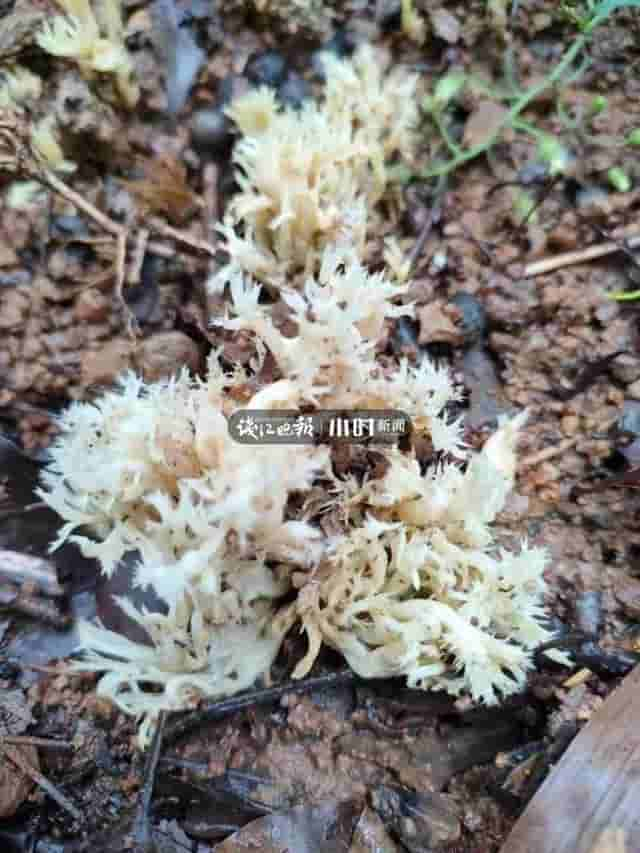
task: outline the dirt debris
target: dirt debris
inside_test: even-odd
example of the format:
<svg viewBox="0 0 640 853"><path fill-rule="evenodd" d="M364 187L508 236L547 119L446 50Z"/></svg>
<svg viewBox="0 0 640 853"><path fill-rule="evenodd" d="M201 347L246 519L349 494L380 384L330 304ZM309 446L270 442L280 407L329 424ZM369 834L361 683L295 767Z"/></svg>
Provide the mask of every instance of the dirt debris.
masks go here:
<svg viewBox="0 0 640 853"><path fill-rule="evenodd" d="M614 155L636 183L639 175L631 147L609 147L607 139L624 140L640 123L633 37L635 19L622 11L590 45L592 67L561 94L570 125L563 124L556 111L558 92L549 88L531 104L529 119L547 133L559 134L572 153L572 174L561 181L494 187L519 178L539 161L535 141L506 130L490 154L450 177L438 216L418 259L409 297L417 302L419 324L389 324L379 345L381 365L391 372L402 355L416 362L425 355L450 361L466 393L469 440L479 446L500 415L527 407L530 414L521 454L538 462L520 469L517 488L501 518L500 539L512 544L523 534L550 550L548 607L560 626L574 627L576 599L585 588L602 593L602 648L632 652L638 645L638 571L640 498L634 489L577 493L576 484L605 478L619 463L619 442L609 428L630 401L640 400L637 307L607 298L628 286L633 271L619 255L529 278L522 276L522 264L557 252L574 251L599 240L594 224L614 234L637 220L640 192L611 193L605 177ZM202 291L210 264L162 244L139 270L143 291L125 288L124 299L140 326L134 339L127 331L126 311L113 294L113 249L73 207L45 190L4 184L0 212L0 415L7 430L29 451L46 447L55 433L55 411L72 399L86 399L129 367L154 380L184 366L198 373L211 346L222 345L226 365L249 364L257 353L252 338L208 327L209 314L224 314L225 301ZM281 706L219 724L213 740L197 737L180 751L184 758L203 761L213 776L240 769L263 773L270 780L254 792L278 809L326 798L366 800L377 786L400 785L427 796L446 787L462 832L447 839L464 853L497 851L511 821L507 808L489 794L494 752L522 742L529 729L519 720L499 727L492 742L480 725L442 758L442 732L430 720L414 731L394 731L395 720L372 718L369 710L297 697ZM183 20L208 55L176 127L166 125L163 72L152 50L152 22L147 9L136 9L128 20L127 36L141 81L144 111L124 116L72 68L56 63L46 81L42 113L55 115L66 156L78 166L68 184L118 222L137 222L139 204L123 183L141 181L140 158L177 157L189 193L201 194L203 165L213 153L195 149L188 127L194 110L222 103L225 89L246 87L245 66L251 56L267 49L282 50L287 69L320 90L309 59L319 48L317 33L280 16L256 16L242 3L223 21L196 6ZM419 70L426 94L436 78L458 68L503 83L503 43L511 44L523 85L534 85L568 45L574 31L552 3L541 1L515 5L511 17L500 13L500 4L452 4L427 11L431 39L423 49L402 38L398 5L385 30L368 22L361 3L343 3L331 26L330 49L340 52L372 35L399 61ZM38 727L76 737L84 751L83 725L94 726L112 763L100 780L88 772L73 790L87 807L91 829L115 823L141 782L132 766L132 724L94 697L92 682L45 674L31 689ZM591 673L582 684L565 687L553 671L533 684L534 694L548 709L547 719L530 726L540 736L569 723L582 727L610 689L610 683ZM492 135L506 114L505 104L478 93L463 97L448 127L456 144L478 145ZM424 198L406 191L407 205L390 198L380 222L402 239L415 237L432 204L430 182L417 181ZM0 28L0 58L33 44L33 24L44 12L19 2ZM369 804L356 825L352 850L397 850L396 836ZM487 333L468 351L454 296L470 293L486 311ZM335 460L337 473L376 476L376 455L369 452ZM565 400L587 365L621 351L584 389ZM196 206L173 211L194 239L203 239L202 217ZM234 184L227 157L215 189L224 204ZM431 162L433 138L425 131L417 167ZM580 125L597 95L607 98L606 110ZM524 226L520 193L539 206ZM287 311L279 307L283 335L292 334ZM52 816L48 828L64 837L63 821ZM25 53L24 61L37 70L45 58ZM341 521L326 515L322 524L339 531ZM59 760L60 780L76 767ZM19 628L11 620L2 635L11 639ZM447 747L461 734L444 728ZM29 794L14 795L7 815ZM425 466L432 460L432 447L420 454Z"/></svg>

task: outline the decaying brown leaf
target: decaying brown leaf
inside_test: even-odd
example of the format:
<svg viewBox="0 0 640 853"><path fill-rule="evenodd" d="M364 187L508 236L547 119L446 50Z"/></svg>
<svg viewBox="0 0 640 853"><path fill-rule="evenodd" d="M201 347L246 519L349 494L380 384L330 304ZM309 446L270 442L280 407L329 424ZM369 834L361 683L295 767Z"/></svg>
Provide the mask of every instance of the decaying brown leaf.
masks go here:
<svg viewBox="0 0 640 853"><path fill-rule="evenodd" d="M144 178L136 180L121 180L122 185L133 195L145 214L164 216L174 225L184 224L202 204L200 199L190 188L187 181L187 171L184 165L171 155L163 155L144 165Z"/></svg>
<svg viewBox="0 0 640 853"><path fill-rule="evenodd" d="M22 690L4 691L0 711L0 819L11 817L22 804L34 787L34 782L28 775L21 773L3 753L5 748L1 746L1 738L10 735L21 735L33 721L32 714ZM20 752L23 758L35 769L39 769L38 753L34 746L23 745L7 747L7 749Z"/></svg>
<svg viewBox="0 0 640 853"><path fill-rule="evenodd" d="M259 850L263 853L334 853L349 853L357 823L362 813L363 804L353 800L323 803L314 806L299 806L285 812L265 816L254 821L213 848L218 853L239 853L250 850Z"/></svg>

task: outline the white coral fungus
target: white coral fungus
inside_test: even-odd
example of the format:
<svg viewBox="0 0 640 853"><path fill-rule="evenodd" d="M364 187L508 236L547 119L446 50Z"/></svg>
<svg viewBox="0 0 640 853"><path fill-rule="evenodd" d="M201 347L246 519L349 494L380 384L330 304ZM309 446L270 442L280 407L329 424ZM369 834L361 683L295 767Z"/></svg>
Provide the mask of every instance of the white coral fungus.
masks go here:
<svg viewBox="0 0 640 853"><path fill-rule="evenodd" d="M116 92L128 108L136 107L139 95L138 87L133 78L133 63L126 48L120 0L96 0L93 9L88 0L56 0L65 14L53 17L35 38L41 48L52 55L75 61L83 74L89 79L100 73L114 74Z"/></svg>
<svg viewBox="0 0 640 853"><path fill-rule="evenodd" d="M233 153L240 190L232 201L221 230L233 267L265 281L275 285L301 270L305 274L316 272L325 246L344 243L356 248L362 257L365 248L366 226L389 183L388 160L396 155L409 156L414 146L414 127L418 116L415 93L416 77L401 69L387 70L383 60L369 45L363 45L350 62L328 54L324 58L327 79L323 103L306 102L300 111L290 108L280 110L273 92L265 87L234 100L228 112L243 134ZM212 284L219 287L225 284L228 268L218 273Z"/></svg>
<svg viewBox="0 0 640 853"><path fill-rule="evenodd" d="M167 605L166 613L137 612L126 598L119 605L146 630L150 641L143 646L92 624L81 627L87 658L74 666L104 673L98 690L141 721L144 742L159 710L185 708L202 697L222 696L247 687L268 673L285 633L296 625L307 634L308 648L293 675L307 674L323 643L341 652L356 672L364 677L404 675L411 686L441 689L491 703L519 689L527 675L531 650L549 635L540 623L546 554L524 542L516 554L495 547L491 526L515 480L515 446L525 415L505 421L478 454L464 445L461 423L449 414L458 394L447 370L428 361L382 366L375 353L387 321L415 312L407 300L407 286L366 270L361 252L365 234L347 239L341 228L360 204L363 217L384 186L384 158L403 143L392 122L405 105L389 106L385 80L367 49L350 67L332 59L325 107L280 114L265 92L234 106L233 117L248 133L235 155L245 174L226 229L230 263L221 275L226 287L226 313L211 320L225 335L238 333L255 348L249 363L225 374L218 350L210 354L207 379L195 380L186 374L150 385L131 375L95 402L73 404L64 415L40 495L65 521L56 544L72 539L109 574L127 551L140 554L134 582L151 586ZM241 409L396 409L410 415L414 432L407 448L378 445L378 465L364 476L338 475L329 446L312 444L245 446L229 434L227 417ZM418 460L416 436L433 447L433 462L425 473ZM266 284L271 298L260 298ZM314 131L298 137L303 126Z"/></svg>

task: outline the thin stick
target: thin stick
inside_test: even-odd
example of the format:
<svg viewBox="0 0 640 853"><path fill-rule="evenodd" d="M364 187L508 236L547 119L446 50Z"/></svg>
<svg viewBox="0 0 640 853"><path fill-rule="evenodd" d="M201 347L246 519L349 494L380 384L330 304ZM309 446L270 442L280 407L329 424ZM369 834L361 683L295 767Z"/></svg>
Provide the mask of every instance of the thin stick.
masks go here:
<svg viewBox="0 0 640 853"><path fill-rule="evenodd" d="M168 727L165 733L165 742L177 739L191 729L200 725L205 722L220 719L238 711L257 705L268 704L278 701L284 696L290 693L297 694L311 692L318 689L352 683L357 677L353 671L345 670L317 677L300 680L290 681L278 686L256 690L227 699L207 703L199 710L183 714Z"/></svg>
<svg viewBox="0 0 640 853"><path fill-rule="evenodd" d="M213 258L216 256L217 251L215 246L206 241L192 236L187 233L174 228L165 223L155 219L150 224L151 230L156 232L162 236L170 239L197 252L206 254Z"/></svg>
<svg viewBox="0 0 640 853"><path fill-rule="evenodd" d="M219 174L219 168L216 164L210 163L205 166L203 173L203 189L204 197L203 214L204 218L203 225L203 232L208 239L212 241L216 238L215 223L220 219L220 200L217 190ZM212 257L209 262L209 274L212 275L215 271L215 262Z"/></svg>
<svg viewBox="0 0 640 853"><path fill-rule="evenodd" d="M446 184L446 178L440 178L434 196L432 203L424 223L410 254L408 260L409 269L413 271L424 249L433 227L439 220L442 214L441 205L441 200L445 190Z"/></svg>
<svg viewBox="0 0 640 853"><path fill-rule="evenodd" d="M543 449L521 459L518 464L518 469L534 466L557 456L576 445L584 436L580 435L576 435L568 438L556 444ZM604 433L614 425L618 419L614 418L604 423L598 431Z"/></svg>
<svg viewBox="0 0 640 853"><path fill-rule="evenodd" d="M83 814L44 776L29 763L20 752L21 751L7 744L2 746L2 750L5 754L24 774L28 776L54 800L60 807L66 811L78 822L83 822L84 818Z"/></svg>
<svg viewBox="0 0 640 853"><path fill-rule="evenodd" d="M147 245L147 252L157 256L169 259L175 257L175 250L169 245L155 241L150 240Z"/></svg>
<svg viewBox="0 0 640 853"><path fill-rule="evenodd" d="M14 745L26 745L53 749L68 750L73 750L73 744L66 741L59 741L51 739L34 736L12 735L6 735L1 737L1 742Z"/></svg>
<svg viewBox="0 0 640 853"><path fill-rule="evenodd" d="M518 465L519 469L531 467L553 458L561 454L572 447L575 446L582 436L576 435L560 442L556 445L552 445L521 459Z"/></svg>
<svg viewBox="0 0 640 853"><path fill-rule="evenodd" d="M148 853L153 850L153 838L149 818L149 813L156 773L161 751L166 720L166 711L161 711L159 715L148 756L145 764L144 775L144 783L140 794L135 822L134 834L137 851Z"/></svg>
<svg viewBox="0 0 640 853"><path fill-rule="evenodd" d="M623 229L629 232L628 236L623 233L620 238L626 242L624 248L619 242L611 241L591 246L581 250L570 251L529 264L524 267L523 276L526 278L544 274L566 267L583 263L623 251L624 249L631 250L640 248L640 235L637 230L637 226L634 226L632 231L628 229Z"/></svg>
<svg viewBox="0 0 640 853"><path fill-rule="evenodd" d="M47 170L42 174L40 178L45 185L62 196L92 219L97 224L105 230L118 238L124 235L126 240L127 229L110 218L95 207L78 193L70 188L53 174Z"/></svg>
<svg viewBox="0 0 640 853"><path fill-rule="evenodd" d="M127 279L128 286L134 286L140 283L142 269L147 251L149 239L149 230L146 228L141 228L138 233L136 238L135 245Z"/></svg>

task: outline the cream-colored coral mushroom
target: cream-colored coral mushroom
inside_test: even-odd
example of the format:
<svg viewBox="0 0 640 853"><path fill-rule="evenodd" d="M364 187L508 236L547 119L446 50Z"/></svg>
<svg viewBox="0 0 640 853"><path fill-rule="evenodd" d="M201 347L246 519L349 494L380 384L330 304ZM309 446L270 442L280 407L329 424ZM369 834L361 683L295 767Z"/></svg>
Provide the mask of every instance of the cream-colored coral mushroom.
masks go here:
<svg viewBox="0 0 640 853"><path fill-rule="evenodd" d="M148 631L151 646L139 646L97 626L81 627L88 656L74 667L104 672L99 691L128 712L146 718L140 733L144 740L159 710L187 707L203 696L220 696L245 688L267 673L286 632L297 623L307 634L310 648L295 670L296 678L308 672L323 642L340 651L362 677L404 675L411 686L444 690L490 703L520 688L530 665L531 649L550 635L540 623L545 553L524 543L516 554L496 549L490 528L514 481L516 438L525 416L505 422L480 453L471 453L462 442L460 426L446 411L456 394L447 371L426 360L417 368L404 361L392 376L380 375L373 348L385 318L412 310L396 302L403 289L365 271L354 253L342 248L325 250L318 279L309 278L302 290L280 291L291 310L297 334L285 338L277 329L255 283L237 276L232 280L230 315L218 321L228 328L253 332L258 354L249 367L225 374L214 351L205 382L187 376L149 385L129 375L118 389L91 403L75 403L64 415L40 496L66 520L57 542L73 539L109 573L128 550L141 553L134 581L153 588L169 609L166 615L136 612L126 600L119 604ZM443 458L423 474L413 451L381 447L387 468L377 478L339 480L333 473L327 446L244 446L229 435L224 401L261 369L269 351L282 377L257 389L246 408L399 408L409 413ZM322 482L327 493L324 510L293 510L301 497ZM343 531L327 534L320 523L322 512L339 509Z"/></svg>
<svg viewBox="0 0 640 853"><path fill-rule="evenodd" d="M248 364L225 372L220 350L209 355L207 376L199 381L186 374L150 385L129 374L116 389L90 403L75 403L64 413L40 495L64 520L56 545L70 538L108 574L128 551L140 554L134 582L152 587L168 608L166 614L137 612L126 599L119 605L149 633L149 645L139 645L95 625L81 626L87 657L73 667L104 673L98 690L141 720L141 741L147 740L158 712L238 691L266 676L288 629L304 630L309 647L293 673L297 678L308 672L324 643L338 650L360 676L405 676L409 684L491 703L521 688L531 663L531 649L550 635L540 622L546 553L524 543L516 554L497 548L491 528L515 479L515 449L524 414L503 422L479 454L464 443L461 419L450 412L460 395L447 369L430 361L383 366L375 353L390 319L414 314L400 250L389 246L396 280L365 268L368 228L387 183L387 160L411 147L415 80L404 72L385 72L372 49L364 46L352 61L328 59L325 102L281 112L269 92L253 92L233 104L230 112L245 134L234 150L240 188L220 229L230 260L208 284L227 307L210 322L255 347ZM434 461L425 473L410 440L407 449L380 444L381 464L361 478L336 476L326 444L244 445L230 435L228 416L242 409L315 411L336 409L399 410L410 416L414 434L431 442Z"/></svg>
<svg viewBox="0 0 640 853"><path fill-rule="evenodd" d="M122 17L121 0L96 0L95 7L91 7L89 0L56 0L64 13L47 22L36 38L38 45L51 55L75 61L85 77L90 79L98 73L114 74L116 92L126 107L133 108L138 102L139 90L134 78L133 63L124 43L124 29Z"/></svg>
<svg viewBox="0 0 640 853"><path fill-rule="evenodd" d="M221 230L230 263L213 277L210 286L221 290L235 270L243 271L274 287L299 272L304 276L317 272L325 247L333 245L350 246L363 258L367 236L367 225L389 184L387 162L396 155L409 156L414 146L417 111L415 93L416 77L401 69L388 70L383 57L368 45L362 45L350 61L325 54L326 80L324 101L305 103L300 110L279 108L274 93L266 88L251 91L236 99L227 111L243 134L233 152L239 191L232 201Z"/></svg>

